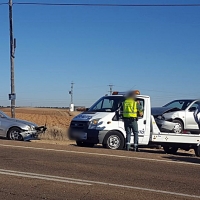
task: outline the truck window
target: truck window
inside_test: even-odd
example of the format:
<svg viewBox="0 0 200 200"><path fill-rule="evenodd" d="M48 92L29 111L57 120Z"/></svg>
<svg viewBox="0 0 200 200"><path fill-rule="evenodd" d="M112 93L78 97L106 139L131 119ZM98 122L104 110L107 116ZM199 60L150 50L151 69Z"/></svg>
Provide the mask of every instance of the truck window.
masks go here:
<svg viewBox="0 0 200 200"><path fill-rule="evenodd" d="M114 112L119 108L121 104L124 101L124 97L122 96L106 96L102 98L93 105L88 111L93 112Z"/></svg>
<svg viewBox="0 0 200 200"><path fill-rule="evenodd" d="M140 109L144 111L144 99L137 99L138 103L140 107Z"/></svg>
<svg viewBox="0 0 200 200"><path fill-rule="evenodd" d="M142 112L143 111L144 114L144 99L139 99L138 97L137 101L139 105L139 108ZM138 116L138 118L143 118L143 116Z"/></svg>
<svg viewBox="0 0 200 200"><path fill-rule="evenodd" d="M138 103L140 108L143 112L144 114L144 99L137 98L136 100ZM122 114L123 112L123 102L120 109L121 111ZM144 118L142 117L144 116L140 117L138 118Z"/></svg>

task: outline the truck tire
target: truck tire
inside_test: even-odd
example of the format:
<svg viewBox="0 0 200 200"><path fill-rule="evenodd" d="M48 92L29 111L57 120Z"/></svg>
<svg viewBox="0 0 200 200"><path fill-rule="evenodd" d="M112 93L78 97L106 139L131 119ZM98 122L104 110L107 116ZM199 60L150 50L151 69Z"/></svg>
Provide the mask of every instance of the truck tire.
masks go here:
<svg viewBox="0 0 200 200"><path fill-rule="evenodd" d="M10 140L24 141L23 140L23 138L20 133L23 131L21 129L17 127L14 127L10 129L9 130L7 134L7 138Z"/></svg>
<svg viewBox="0 0 200 200"><path fill-rule="evenodd" d="M164 148L165 153L170 154L176 154L177 150L178 152L178 147L167 146L163 146L163 150Z"/></svg>
<svg viewBox="0 0 200 200"><path fill-rule="evenodd" d="M124 148L124 142L125 142L124 138L122 134L116 131L111 131L107 133L105 137L103 142L103 146L104 148L113 149L120 150Z"/></svg>
<svg viewBox="0 0 200 200"><path fill-rule="evenodd" d="M194 148L195 154L198 158L199 156L200 158L200 146L197 146Z"/></svg>
<svg viewBox="0 0 200 200"><path fill-rule="evenodd" d="M178 128L174 129L173 128L173 132L179 134L183 133L184 126L183 125L182 121L178 119L174 119L173 122L178 124Z"/></svg>
<svg viewBox="0 0 200 200"><path fill-rule="evenodd" d="M77 146L82 147L94 147L95 144L93 143L84 142L80 141L76 141Z"/></svg>

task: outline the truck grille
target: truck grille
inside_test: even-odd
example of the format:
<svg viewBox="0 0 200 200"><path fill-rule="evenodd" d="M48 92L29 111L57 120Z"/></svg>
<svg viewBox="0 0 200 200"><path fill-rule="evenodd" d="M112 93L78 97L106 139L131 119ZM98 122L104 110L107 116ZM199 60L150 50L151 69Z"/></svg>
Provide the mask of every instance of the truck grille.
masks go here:
<svg viewBox="0 0 200 200"><path fill-rule="evenodd" d="M89 129L88 128L89 122L87 121L72 121L70 125L70 129L85 130Z"/></svg>

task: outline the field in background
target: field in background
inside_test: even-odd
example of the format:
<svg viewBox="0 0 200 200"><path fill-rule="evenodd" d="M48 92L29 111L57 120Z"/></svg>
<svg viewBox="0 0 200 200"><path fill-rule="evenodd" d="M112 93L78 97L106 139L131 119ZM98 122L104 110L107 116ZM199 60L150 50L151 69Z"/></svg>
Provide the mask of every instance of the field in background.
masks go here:
<svg viewBox="0 0 200 200"><path fill-rule="evenodd" d="M17 118L33 122L37 124L39 126L44 125L46 124L48 129L45 133L40 135L40 138L43 139L64 140L67 140L67 130L71 121L72 118L80 112L75 112L69 113L69 111L64 109L60 109L42 108L16 108L16 118ZM1 108L1 110L7 114L9 117L10 115L10 108Z"/></svg>

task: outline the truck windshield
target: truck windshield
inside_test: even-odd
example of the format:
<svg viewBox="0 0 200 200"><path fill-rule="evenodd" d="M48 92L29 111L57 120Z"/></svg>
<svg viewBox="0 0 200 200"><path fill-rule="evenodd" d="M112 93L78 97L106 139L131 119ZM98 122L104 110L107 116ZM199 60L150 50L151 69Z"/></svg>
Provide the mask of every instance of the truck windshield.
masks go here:
<svg viewBox="0 0 200 200"><path fill-rule="evenodd" d="M185 110L193 101L194 100L177 100L173 101L163 106L163 107L172 108L177 108L181 110Z"/></svg>
<svg viewBox="0 0 200 200"><path fill-rule="evenodd" d="M124 97L122 96L107 96L103 97L94 104L88 111L93 112L115 112L120 106L124 100Z"/></svg>

